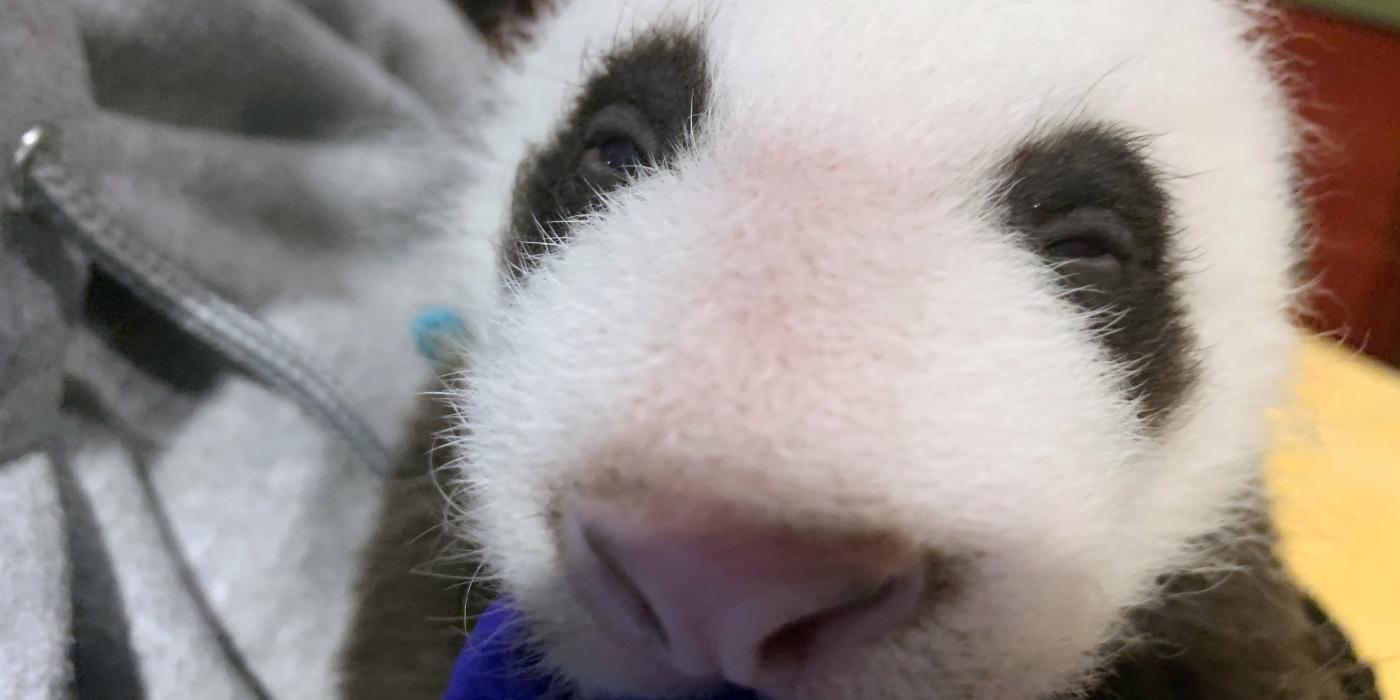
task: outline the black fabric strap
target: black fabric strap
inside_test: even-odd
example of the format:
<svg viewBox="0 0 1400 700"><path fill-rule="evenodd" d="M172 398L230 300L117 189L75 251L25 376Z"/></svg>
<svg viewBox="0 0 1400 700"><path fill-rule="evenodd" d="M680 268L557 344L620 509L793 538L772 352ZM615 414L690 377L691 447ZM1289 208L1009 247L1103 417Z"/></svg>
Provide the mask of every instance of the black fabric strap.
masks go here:
<svg viewBox="0 0 1400 700"><path fill-rule="evenodd" d="M53 462L60 503L64 513L64 534L69 573L73 639L69 654L73 669L73 694L79 700L102 698L106 700L144 700L146 694L137 659L131 643L128 621L110 556L87 495L76 481L63 449L49 451Z"/></svg>

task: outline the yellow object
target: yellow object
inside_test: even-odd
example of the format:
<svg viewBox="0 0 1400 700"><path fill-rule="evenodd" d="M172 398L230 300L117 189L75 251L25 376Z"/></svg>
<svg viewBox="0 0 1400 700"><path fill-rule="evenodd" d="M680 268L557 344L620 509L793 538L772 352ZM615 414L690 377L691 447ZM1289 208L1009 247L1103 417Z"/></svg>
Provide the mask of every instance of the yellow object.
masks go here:
<svg viewBox="0 0 1400 700"><path fill-rule="evenodd" d="M1269 484L1275 495L1277 521L1283 536L1284 556L1296 574L1350 635L1360 654L1375 665L1384 698L1400 698L1400 374L1322 340L1308 340L1303 351L1297 404L1279 415L1277 448L1269 464Z"/></svg>

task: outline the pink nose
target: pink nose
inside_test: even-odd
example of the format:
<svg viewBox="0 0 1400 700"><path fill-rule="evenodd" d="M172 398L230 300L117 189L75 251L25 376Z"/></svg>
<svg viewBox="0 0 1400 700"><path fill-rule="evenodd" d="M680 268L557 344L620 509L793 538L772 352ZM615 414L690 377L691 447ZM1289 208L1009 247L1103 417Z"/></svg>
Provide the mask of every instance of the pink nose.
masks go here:
<svg viewBox="0 0 1400 700"><path fill-rule="evenodd" d="M570 505L564 516L564 553L573 585L608 630L641 652L656 653L660 662L683 676L724 681L785 696L806 671L830 666L828 662L908 623L925 589L925 568L921 557L892 537L802 534L778 528L732 523L723 518L653 516L642 520L611 504L588 500Z"/></svg>

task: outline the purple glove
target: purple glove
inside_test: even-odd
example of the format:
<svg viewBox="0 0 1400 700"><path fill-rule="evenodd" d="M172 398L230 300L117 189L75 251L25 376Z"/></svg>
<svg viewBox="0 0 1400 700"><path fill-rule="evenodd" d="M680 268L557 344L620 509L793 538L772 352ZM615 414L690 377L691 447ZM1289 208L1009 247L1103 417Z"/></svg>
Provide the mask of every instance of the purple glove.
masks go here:
<svg viewBox="0 0 1400 700"><path fill-rule="evenodd" d="M444 700L572 700L554 679L538 675L539 656L518 645L517 627L521 621L512 610L500 603L494 603L482 616L457 661ZM761 700L753 692L740 689L730 689L719 694L711 700Z"/></svg>

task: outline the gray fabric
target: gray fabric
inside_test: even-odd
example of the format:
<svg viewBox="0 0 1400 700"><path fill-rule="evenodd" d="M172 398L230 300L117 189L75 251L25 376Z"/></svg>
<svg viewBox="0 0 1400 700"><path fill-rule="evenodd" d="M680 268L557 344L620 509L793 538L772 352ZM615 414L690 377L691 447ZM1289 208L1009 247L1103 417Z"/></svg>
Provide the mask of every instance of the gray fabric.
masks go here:
<svg viewBox="0 0 1400 700"><path fill-rule="evenodd" d="M37 452L0 466L0 588L0 619L4 620L4 632L0 636L0 698L7 700L44 700L64 697L69 675L67 652L70 641L67 623L70 607L66 582L68 574L58 496L50 459Z"/></svg>
<svg viewBox="0 0 1400 700"><path fill-rule="evenodd" d="M40 119L57 127L56 155L103 214L191 276L298 344L316 366L350 389L347 401L381 442L396 444L432 367L413 355L408 322L426 304L473 303L490 271L491 243L453 241L448 212L470 169L470 129L486 103L487 48L443 0L0 0L0 141L7 151L26 127ZM48 217L8 206L0 216L0 620L0 699L83 697L215 698L332 697L336 651L347 614L355 554L375 515L379 482L354 463L356 456L285 396L235 371L110 275L92 269ZM0 183L8 193L12 174L3 169Z"/></svg>
<svg viewBox="0 0 1400 700"><path fill-rule="evenodd" d="M51 459L42 448L59 423L58 406L63 374L63 349L70 334L69 322L84 285L77 261L29 217L0 207L0 618L6 621L0 640L0 699L45 699L65 696L68 682L69 602L62 513ZM0 0L0 135L0 143L12 144L32 120L83 114L93 109L76 26L62 5L44 0ZM12 183L8 166L0 169L0 196L9 192Z"/></svg>
<svg viewBox="0 0 1400 700"><path fill-rule="evenodd" d="M341 391L278 332L216 293L127 230L87 194L82 184L47 147L49 128L38 126L25 133L16 160L22 183L17 196L26 210L63 236L62 240L88 257L94 265L138 301L160 313L168 321L231 366L294 399L307 412L347 443L366 467L383 476L390 462L388 451L349 406Z"/></svg>
<svg viewBox="0 0 1400 700"><path fill-rule="evenodd" d="M46 238L27 216L6 210L0 213L0 461L34 448L55 423L58 393L62 374L62 348L69 333L65 316L71 315L83 285L74 261L55 241ZM87 76L75 23L60 3L25 0L3 0L3 19L0 23L0 143L8 148L32 122L40 118L62 118L89 113L93 108L87 89ZM0 193L10 193L13 184L8 163L0 173Z"/></svg>

